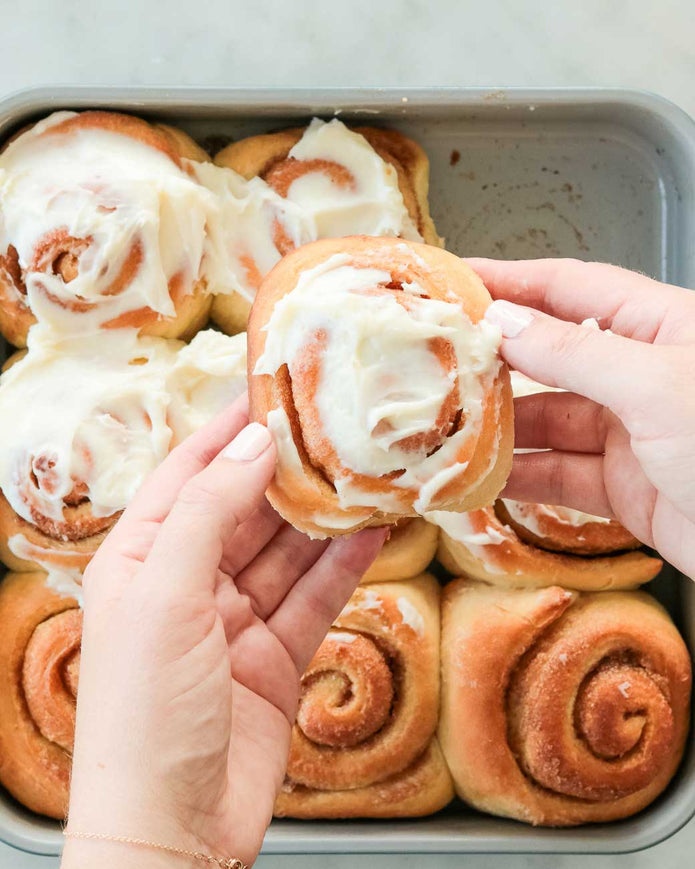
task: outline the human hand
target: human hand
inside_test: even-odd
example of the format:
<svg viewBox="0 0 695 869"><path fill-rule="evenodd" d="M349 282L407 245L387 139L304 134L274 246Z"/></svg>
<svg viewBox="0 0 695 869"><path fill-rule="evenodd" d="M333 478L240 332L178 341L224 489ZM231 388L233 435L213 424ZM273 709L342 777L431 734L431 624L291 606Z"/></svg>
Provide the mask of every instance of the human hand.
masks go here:
<svg viewBox="0 0 695 869"><path fill-rule="evenodd" d="M550 451L517 455L504 495L517 500L562 505L619 520L636 538L653 547L685 573L695 578L695 414L695 294L613 266L569 260L549 260L506 262L470 258L469 263L479 273L495 300L485 318L503 328L502 354L511 366L546 385L569 389L569 393L542 393L515 400L516 447ZM586 318L596 318L602 329L610 329L613 335L578 325Z"/></svg>
<svg viewBox="0 0 695 869"><path fill-rule="evenodd" d="M291 726L297 707L300 675L384 541L384 529L373 529L332 541L311 541L282 521L263 497L275 466L275 448L265 427L248 423L246 399L240 399L230 410L183 443L154 472L94 557L84 577L85 613L68 830L134 838L253 861L259 850L285 770ZM118 843L67 838L63 865L144 866L202 865L169 854Z"/></svg>

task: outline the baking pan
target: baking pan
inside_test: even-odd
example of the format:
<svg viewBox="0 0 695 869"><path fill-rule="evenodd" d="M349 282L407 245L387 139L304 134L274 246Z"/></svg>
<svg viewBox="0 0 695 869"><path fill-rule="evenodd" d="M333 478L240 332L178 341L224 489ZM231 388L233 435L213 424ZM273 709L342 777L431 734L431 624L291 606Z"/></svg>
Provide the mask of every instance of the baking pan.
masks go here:
<svg viewBox="0 0 695 869"><path fill-rule="evenodd" d="M179 125L213 150L231 139L307 120L313 115L338 116L345 121L393 126L418 139L431 159L431 208L437 227L455 253L510 258L560 255L615 262L664 280L695 288L695 123L674 105L647 93L597 89L490 90L468 89L386 90L264 90L164 88L72 88L24 91L0 102L0 139L34 119L58 109L109 108L137 113ZM273 822L265 840L264 853L395 852L436 853L497 852L551 852L614 853L646 848L673 834L695 814L695 752L691 739L681 769L666 793L640 815L617 823L566 830L535 829L516 822L482 815L457 802L433 817L401 821ZM62 842L59 825L33 815L0 791L0 838L18 848L45 855L58 855ZM650 588L672 612L692 651L695 647L695 586L668 566Z"/></svg>

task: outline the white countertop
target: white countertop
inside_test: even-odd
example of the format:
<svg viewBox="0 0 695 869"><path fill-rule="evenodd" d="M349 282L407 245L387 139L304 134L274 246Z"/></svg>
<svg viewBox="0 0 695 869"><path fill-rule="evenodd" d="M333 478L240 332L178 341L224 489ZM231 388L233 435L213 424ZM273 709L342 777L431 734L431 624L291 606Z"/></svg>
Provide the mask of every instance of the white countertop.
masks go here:
<svg viewBox="0 0 695 869"><path fill-rule="evenodd" d="M548 2L544 0L502 0L477 4L462 0L352 0L332 3L328 0L209 0L200 4L186 0L121 0L117 3L98 0L27 0L13 4L5 0L0 58L0 95L29 86L53 84L140 84L258 86L422 86L433 85L526 86L624 86L656 91L695 115L695 41L695 4L690 0L592 0ZM413 869L424 866L447 869L464 865L469 869L577 869L586 865L587 857L478 856L470 857L339 857L260 858L260 869L339 869L367 864L374 869ZM667 842L639 855L591 858L594 869L679 869L691 862L695 846L695 821ZM56 859L25 856L0 844L0 869L54 869Z"/></svg>

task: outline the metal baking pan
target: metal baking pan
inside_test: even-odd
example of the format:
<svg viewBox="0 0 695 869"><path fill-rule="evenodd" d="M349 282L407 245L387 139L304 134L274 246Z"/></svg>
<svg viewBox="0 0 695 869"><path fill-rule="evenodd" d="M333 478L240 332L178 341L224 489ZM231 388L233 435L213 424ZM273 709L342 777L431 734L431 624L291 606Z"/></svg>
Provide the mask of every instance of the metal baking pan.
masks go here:
<svg viewBox="0 0 695 869"><path fill-rule="evenodd" d="M313 115L338 115L345 121L394 126L419 140L431 160L431 208L437 227L454 253L508 258L562 255L615 262L664 280L695 288L695 123L675 106L655 96L638 92L596 89L489 90L469 89L385 90L251 90L117 87L28 90L0 102L0 140L26 123L57 109L96 107L129 111L179 125L213 150L232 138L306 121ZM403 821L316 822L274 821L265 840L264 853L397 852L432 853L502 852L549 852L618 853L646 848L672 835L695 814L695 747L691 739L681 770L665 794L643 813L627 821L568 830L535 829L516 822L482 815L457 802L433 817ZM58 824L28 813L7 795L0 793L0 838L15 847L40 854L57 855L63 842ZM691 648L695 650L695 586L668 566L650 588L671 611Z"/></svg>

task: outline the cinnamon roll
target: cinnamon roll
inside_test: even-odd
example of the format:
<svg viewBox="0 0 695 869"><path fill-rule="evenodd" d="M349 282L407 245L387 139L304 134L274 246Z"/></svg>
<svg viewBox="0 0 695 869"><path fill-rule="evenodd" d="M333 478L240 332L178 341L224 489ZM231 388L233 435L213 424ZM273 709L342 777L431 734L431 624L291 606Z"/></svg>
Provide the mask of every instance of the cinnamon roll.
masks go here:
<svg viewBox="0 0 695 869"><path fill-rule="evenodd" d="M687 649L666 611L652 598L640 592L577 593L556 587L533 590L507 590L459 579L444 588L442 638L442 711L438 735L459 796L481 810L535 824L556 826L615 820L642 810L664 790L680 762L688 732L692 666Z"/></svg>
<svg viewBox="0 0 695 869"><path fill-rule="evenodd" d="M424 575L414 580L358 588L303 675L297 719L292 732L286 782L276 802L275 815L302 818L393 817L429 814L443 807L453 796L451 781L435 737L439 704L439 587L432 577Z"/></svg>
<svg viewBox="0 0 695 869"><path fill-rule="evenodd" d="M216 212L215 198L195 179L192 162L208 158L184 133L116 113L90 111L81 113L57 112L14 137L0 156L0 330L15 346L25 346L29 328L39 320L60 334L73 335L90 330L133 327L145 334L172 337L194 334L206 321L210 305L204 268L205 228Z"/></svg>
<svg viewBox="0 0 695 869"><path fill-rule="evenodd" d="M434 558L438 543L438 528L421 518L408 518L399 521L392 528L389 536L376 559L362 578L362 584L406 579L424 572Z"/></svg>
<svg viewBox="0 0 695 869"><path fill-rule="evenodd" d="M258 231L241 246L245 257L241 280L229 292L216 296L213 305L213 319L225 331L232 333L245 328L251 304L261 280L275 261L301 243L316 239L354 235L391 236L442 245L430 215L428 202L429 166L426 154L418 144L397 131L364 127L350 129L337 119L327 123L315 118L308 127L251 137L229 145L216 156L215 162L255 185L254 192L257 197L261 195L266 204L265 233ZM227 230L234 244L239 245L239 232Z"/></svg>
<svg viewBox="0 0 695 869"><path fill-rule="evenodd" d="M461 574L495 584L526 587L557 585L587 591L606 589L634 588L654 578L662 567L662 561L637 550L641 543L616 521L560 506L524 503L508 499L500 499L492 506L466 514L432 513L428 518L442 528L438 557L447 570L456 575ZM515 398L547 391L561 391L538 383L516 371L511 371L513 393Z"/></svg>
<svg viewBox="0 0 695 869"><path fill-rule="evenodd" d="M251 416L271 429L278 447L278 465L267 496L279 513L299 529L317 538L349 533L367 525L382 525L437 509L466 510L489 504L502 488L510 468L512 445L512 404L507 372L498 355L499 331L482 320L490 298L483 284L461 259L438 248L392 239L356 237L314 242L285 257L264 281L253 308L248 337Z"/></svg>
<svg viewBox="0 0 695 869"><path fill-rule="evenodd" d="M75 724L75 710L80 652L82 614L76 600L58 595L45 584L45 576L41 573L7 574L0 586L0 767L0 783L20 802L32 811L55 818L65 818L68 804L68 793Z"/></svg>
<svg viewBox="0 0 695 869"><path fill-rule="evenodd" d="M245 337L230 338L218 333L200 333L190 345L156 338L139 338L129 329L84 336L80 342L32 342L30 351L0 377L0 418L14 422L0 429L0 558L13 570L33 569L83 571L91 557L149 473L163 460L173 445L207 421L245 388Z"/></svg>

